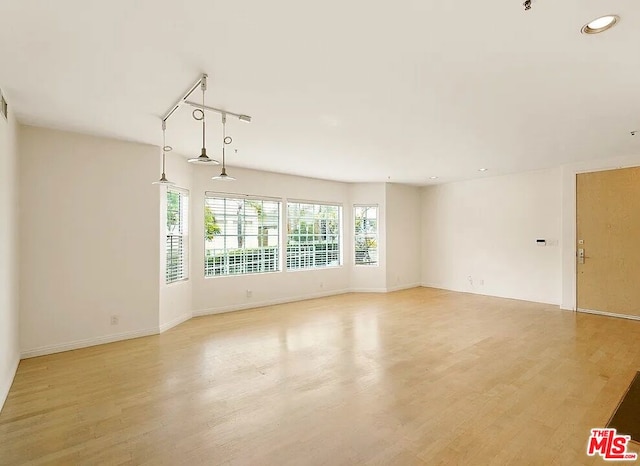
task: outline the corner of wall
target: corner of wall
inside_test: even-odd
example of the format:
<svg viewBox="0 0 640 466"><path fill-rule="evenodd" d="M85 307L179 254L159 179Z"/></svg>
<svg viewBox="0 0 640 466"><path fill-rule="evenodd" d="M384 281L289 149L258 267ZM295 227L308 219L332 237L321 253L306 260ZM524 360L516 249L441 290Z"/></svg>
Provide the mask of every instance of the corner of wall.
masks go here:
<svg viewBox="0 0 640 466"><path fill-rule="evenodd" d="M0 411L1 413L5 403L14 380L19 365L20 359L19 355L18 355L9 367L7 373L0 380Z"/></svg>
<svg viewBox="0 0 640 466"><path fill-rule="evenodd" d="M13 382L19 362L19 291L18 272L20 264L17 251L19 242L18 225L18 181L18 123L14 116L10 105L8 118L0 117L0 412L4 405L10 388Z"/></svg>

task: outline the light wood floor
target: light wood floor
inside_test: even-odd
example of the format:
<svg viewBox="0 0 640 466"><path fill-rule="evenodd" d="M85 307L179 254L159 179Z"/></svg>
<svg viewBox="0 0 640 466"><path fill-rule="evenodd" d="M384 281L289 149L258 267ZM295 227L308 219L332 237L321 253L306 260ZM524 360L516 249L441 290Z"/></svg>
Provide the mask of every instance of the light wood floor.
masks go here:
<svg viewBox="0 0 640 466"><path fill-rule="evenodd" d="M195 319L163 334L22 361L0 419L0 465L45 464L160 464L191 465L204 464L273 465L412 464L473 465L496 464L598 464L585 453L590 428L604 426L640 365L640 322L561 311L551 306L421 288L384 295L353 294Z"/></svg>

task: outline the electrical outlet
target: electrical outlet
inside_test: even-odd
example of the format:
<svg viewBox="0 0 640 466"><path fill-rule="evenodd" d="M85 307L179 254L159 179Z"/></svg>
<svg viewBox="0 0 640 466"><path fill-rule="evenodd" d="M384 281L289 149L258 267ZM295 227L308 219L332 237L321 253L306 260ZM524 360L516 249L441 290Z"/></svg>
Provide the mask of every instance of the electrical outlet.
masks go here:
<svg viewBox="0 0 640 466"><path fill-rule="evenodd" d="M483 286L484 286L485 282L484 284L484 279L481 279L480 281L480 285Z"/></svg>
<svg viewBox="0 0 640 466"><path fill-rule="evenodd" d="M324 283L322 282L320 282L319 286L322 290L324 287Z"/></svg>
<svg viewBox="0 0 640 466"><path fill-rule="evenodd" d="M246 296L247 298L251 298L252 296L252 290L248 289L246 291Z"/></svg>
<svg viewBox="0 0 640 466"><path fill-rule="evenodd" d="M472 284L473 286L473 280L472 276L468 276L468 280L471 286Z"/></svg>
<svg viewBox="0 0 640 466"><path fill-rule="evenodd" d="M112 325L118 325L119 323L119 316L115 315L112 315L110 319L111 326Z"/></svg>

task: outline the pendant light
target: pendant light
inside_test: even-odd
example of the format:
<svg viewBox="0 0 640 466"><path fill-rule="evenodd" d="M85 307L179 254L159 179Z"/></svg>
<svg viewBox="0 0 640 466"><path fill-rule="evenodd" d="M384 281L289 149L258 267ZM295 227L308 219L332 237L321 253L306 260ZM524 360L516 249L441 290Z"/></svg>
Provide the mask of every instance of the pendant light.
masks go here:
<svg viewBox="0 0 640 466"><path fill-rule="evenodd" d="M223 136L222 155L222 169L220 175L212 177L213 180L228 181L232 181L236 180L234 177L230 176L226 173L225 152L225 146L232 142L232 138L226 136L226 115L224 112L222 115Z"/></svg>
<svg viewBox="0 0 640 466"><path fill-rule="evenodd" d="M166 145L165 135L166 129L166 122L167 121L163 120L162 125L163 138L162 157L162 172L161 177L159 180L152 183L154 185L175 185L175 183L170 181L166 178L165 172L166 160L166 152L170 152L172 149L172 147Z"/></svg>
<svg viewBox="0 0 640 466"><path fill-rule="evenodd" d="M203 109L197 109L192 112L193 118L199 121L202 121L202 147L200 156L196 158L191 158L187 161L194 164L207 165L219 165L220 162L209 157L206 152L206 148L205 115L204 111L205 103L206 79L206 75L204 75L201 81L202 97L202 105Z"/></svg>

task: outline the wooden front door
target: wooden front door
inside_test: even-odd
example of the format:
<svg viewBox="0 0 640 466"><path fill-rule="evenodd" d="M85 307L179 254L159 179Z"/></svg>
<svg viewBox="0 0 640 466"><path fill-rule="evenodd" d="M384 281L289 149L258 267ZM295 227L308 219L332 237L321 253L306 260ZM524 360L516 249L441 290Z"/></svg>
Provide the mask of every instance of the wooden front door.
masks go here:
<svg viewBox="0 0 640 466"><path fill-rule="evenodd" d="M577 175L577 304L578 310L589 310L636 316L640 315L640 167L604 171Z"/></svg>

